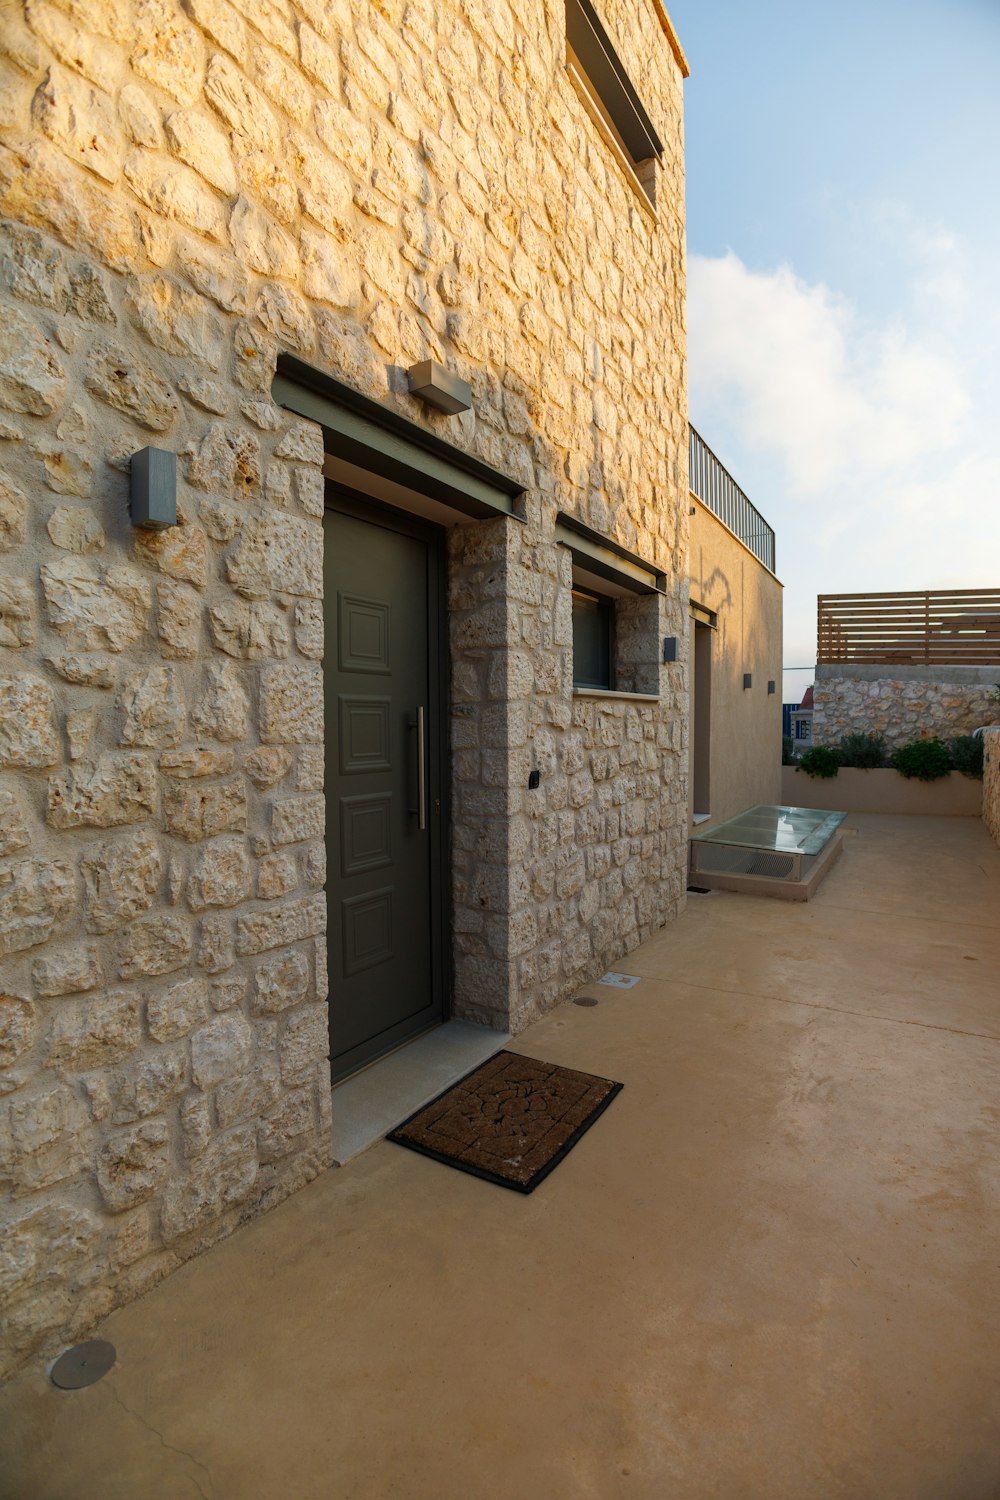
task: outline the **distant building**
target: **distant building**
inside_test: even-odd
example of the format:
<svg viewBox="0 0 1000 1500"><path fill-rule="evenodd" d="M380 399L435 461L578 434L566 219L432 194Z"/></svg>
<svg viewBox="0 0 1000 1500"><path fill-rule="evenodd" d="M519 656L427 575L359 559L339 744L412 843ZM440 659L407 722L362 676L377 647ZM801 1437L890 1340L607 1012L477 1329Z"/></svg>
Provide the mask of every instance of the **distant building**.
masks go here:
<svg viewBox="0 0 1000 1500"><path fill-rule="evenodd" d="M796 750L807 748L813 741L813 715L814 711L813 686L809 685L800 704L789 715L790 727L788 732L796 743Z"/></svg>

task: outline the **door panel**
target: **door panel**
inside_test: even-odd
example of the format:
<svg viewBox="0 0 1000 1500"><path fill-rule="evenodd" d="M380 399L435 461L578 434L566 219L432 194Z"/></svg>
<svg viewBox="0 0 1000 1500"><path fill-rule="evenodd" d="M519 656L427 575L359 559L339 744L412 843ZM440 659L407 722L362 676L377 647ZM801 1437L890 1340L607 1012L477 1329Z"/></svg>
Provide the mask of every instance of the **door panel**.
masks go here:
<svg viewBox="0 0 1000 1500"><path fill-rule="evenodd" d="M330 1015L332 1071L338 1078L443 1018L444 998L440 938L441 844L440 737L436 730L417 745L418 709L426 726L436 726L440 715L441 675L438 659L438 538L422 523L369 514L342 501L345 508L325 511L325 611L327 636L324 671L327 720L326 746ZM419 806L434 810L420 827ZM422 797L416 780L422 766L425 780Z"/></svg>

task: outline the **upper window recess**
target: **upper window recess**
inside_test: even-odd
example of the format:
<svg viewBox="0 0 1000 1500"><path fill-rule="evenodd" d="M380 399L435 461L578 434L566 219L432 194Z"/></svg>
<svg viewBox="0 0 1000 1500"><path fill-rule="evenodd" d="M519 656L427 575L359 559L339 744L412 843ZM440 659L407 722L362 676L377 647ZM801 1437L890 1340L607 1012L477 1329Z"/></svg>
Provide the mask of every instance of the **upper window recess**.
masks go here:
<svg viewBox="0 0 1000 1500"><path fill-rule="evenodd" d="M591 103L600 120L625 160L625 164L650 202L655 206L655 162L662 156L663 146L590 0L566 0L567 66Z"/></svg>

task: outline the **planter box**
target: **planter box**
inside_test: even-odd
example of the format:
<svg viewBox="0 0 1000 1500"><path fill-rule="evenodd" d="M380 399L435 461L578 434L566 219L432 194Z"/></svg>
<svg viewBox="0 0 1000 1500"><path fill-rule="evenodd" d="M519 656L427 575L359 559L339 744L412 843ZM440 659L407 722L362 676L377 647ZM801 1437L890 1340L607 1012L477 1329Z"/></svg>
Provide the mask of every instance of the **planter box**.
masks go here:
<svg viewBox="0 0 1000 1500"><path fill-rule="evenodd" d="M782 800L785 805L850 812L981 817L983 782L955 772L932 782L904 778L895 770L842 768L830 779L813 778L795 767L782 766Z"/></svg>

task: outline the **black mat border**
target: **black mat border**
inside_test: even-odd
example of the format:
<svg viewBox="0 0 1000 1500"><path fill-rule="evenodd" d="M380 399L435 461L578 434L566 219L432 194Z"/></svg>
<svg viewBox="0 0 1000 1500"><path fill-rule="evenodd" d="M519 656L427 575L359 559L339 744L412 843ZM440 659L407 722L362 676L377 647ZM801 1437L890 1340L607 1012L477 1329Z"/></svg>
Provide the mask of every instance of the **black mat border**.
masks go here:
<svg viewBox="0 0 1000 1500"><path fill-rule="evenodd" d="M561 1162L622 1091L625 1084L563 1064L557 1064L502 1048L427 1101L386 1135L385 1139L417 1153L487 1182L524 1195L532 1193ZM519 1058L545 1066L558 1067L613 1085L608 1093L549 1160L523 1185L500 1175L464 1162L455 1157L400 1137L399 1133L421 1114L486 1067L498 1057L504 1055Z"/></svg>

